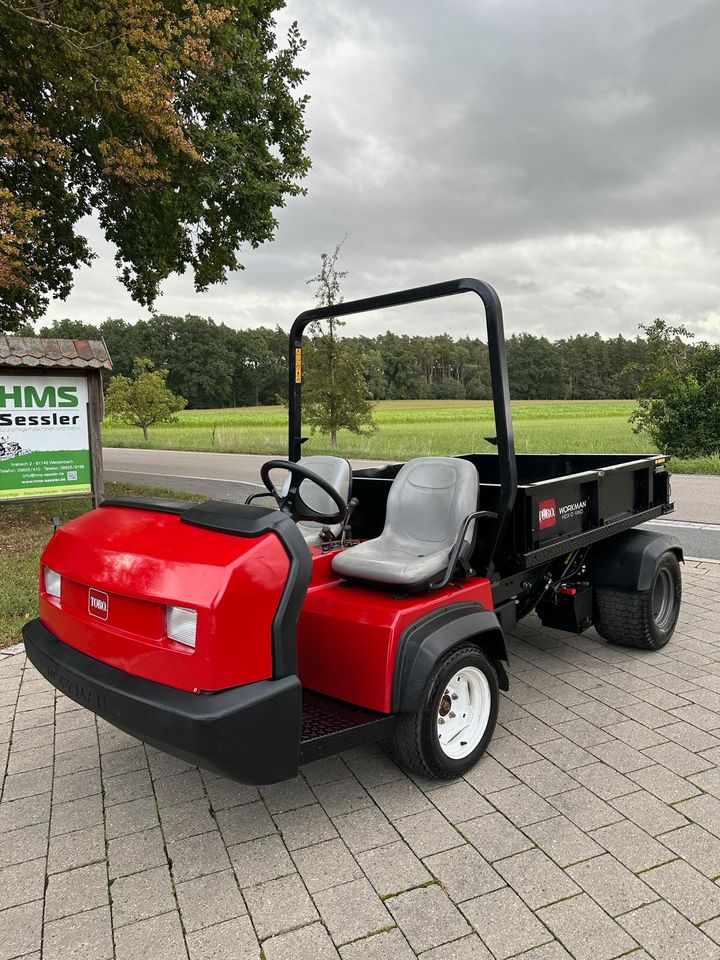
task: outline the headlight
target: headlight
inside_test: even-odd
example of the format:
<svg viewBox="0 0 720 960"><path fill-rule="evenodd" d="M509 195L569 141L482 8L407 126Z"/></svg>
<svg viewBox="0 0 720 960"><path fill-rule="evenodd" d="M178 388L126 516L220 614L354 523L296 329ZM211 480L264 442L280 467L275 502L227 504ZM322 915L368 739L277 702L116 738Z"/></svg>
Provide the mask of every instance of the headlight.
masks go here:
<svg viewBox="0 0 720 960"><path fill-rule="evenodd" d="M167 634L171 639L195 649L197 626L197 610L176 606L168 606L166 612Z"/></svg>
<svg viewBox="0 0 720 960"><path fill-rule="evenodd" d="M61 575L57 572L46 566L44 569L44 588L46 593L59 599L61 596Z"/></svg>

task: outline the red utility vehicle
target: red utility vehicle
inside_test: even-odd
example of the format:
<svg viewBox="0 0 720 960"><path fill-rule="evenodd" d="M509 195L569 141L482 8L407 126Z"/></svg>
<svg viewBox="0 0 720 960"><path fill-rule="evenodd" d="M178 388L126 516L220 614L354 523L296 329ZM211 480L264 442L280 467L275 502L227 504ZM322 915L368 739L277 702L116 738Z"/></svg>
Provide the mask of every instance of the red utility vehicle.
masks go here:
<svg viewBox="0 0 720 960"><path fill-rule="evenodd" d="M265 463L261 476L278 507L211 501L199 503L118 497L58 529L41 561L39 616L24 627L27 655L56 688L118 727L166 751L246 783L268 783L295 776L299 764L371 740L388 739L404 766L434 777L451 778L472 766L484 751L496 725L499 689L507 689L505 633L534 608L546 626L577 633L592 625L609 641L652 650L666 644L676 626L681 596L680 547L673 538L630 529L673 509L663 456L515 455L500 302L494 290L482 281L463 279L305 312L292 325L289 356L289 460ZM485 306L496 434L488 439L497 453L436 457L352 472L347 461L332 457L301 458L302 333L311 321L466 293L478 294Z"/></svg>

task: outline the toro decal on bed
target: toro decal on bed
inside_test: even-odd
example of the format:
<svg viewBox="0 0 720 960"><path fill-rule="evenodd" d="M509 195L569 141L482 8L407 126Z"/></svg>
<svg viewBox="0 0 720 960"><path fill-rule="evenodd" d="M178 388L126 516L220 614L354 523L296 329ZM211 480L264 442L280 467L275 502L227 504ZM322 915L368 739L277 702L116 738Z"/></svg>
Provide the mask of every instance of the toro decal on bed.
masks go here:
<svg viewBox="0 0 720 960"><path fill-rule="evenodd" d="M554 526L557 521L557 511L555 498L540 502L538 507L539 513L539 528L543 529Z"/></svg>
<svg viewBox="0 0 720 960"><path fill-rule="evenodd" d="M88 612L94 616L104 620L108 620L109 610L109 602L108 593L90 587L88 595Z"/></svg>

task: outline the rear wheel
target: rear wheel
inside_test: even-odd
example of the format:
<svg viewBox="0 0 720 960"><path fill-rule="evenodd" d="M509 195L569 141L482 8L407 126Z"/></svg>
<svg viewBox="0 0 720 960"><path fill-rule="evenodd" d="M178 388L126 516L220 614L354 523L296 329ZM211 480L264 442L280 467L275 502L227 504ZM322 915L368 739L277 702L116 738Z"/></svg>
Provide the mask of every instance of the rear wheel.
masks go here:
<svg viewBox="0 0 720 960"><path fill-rule="evenodd" d="M682 594L681 568L674 552L666 552L658 558L650 588L643 591L622 590L611 588L595 588L597 615L595 626L599 634L611 643L643 649L656 650L665 646L673 634L679 614Z"/></svg>
<svg viewBox="0 0 720 960"><path fill-rule="evenodd" d="M423 699L414 713L401 715L397 718L393 739L393 752L402 765L424 775L439 779L452 779L472 767L484 752L492 736L497 719L499 692L496 672L483 653L474 645L464 645L448 652L431 674Z"/></svg>

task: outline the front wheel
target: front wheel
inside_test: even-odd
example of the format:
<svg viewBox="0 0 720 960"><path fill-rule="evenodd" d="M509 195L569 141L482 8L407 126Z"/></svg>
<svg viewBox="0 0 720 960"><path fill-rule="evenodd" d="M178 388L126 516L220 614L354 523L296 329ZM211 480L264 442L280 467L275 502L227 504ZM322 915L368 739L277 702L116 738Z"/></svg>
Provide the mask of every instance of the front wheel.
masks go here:
<svg viewBox="0 0 720 960"><path fill-rule="evenodd" d="M484 752L493 734L498 715L499 691L496 671L482 652L475 646L467 644L449 651L438 663L432 673L420 704L415 712L398 716L393 734L393 751L400 764L421 774L438 779L451 779L471 768Z"/></svg>
<svg viewBox="0 0 720 960"><path fill-rule="evenodd" d="M679 562L674 552L666 552L657 559L650 589L644 590L623 590L611 588L596 588L596 631L611 643L642 649L657 650L665 646L674 632L679 615L682 593L682 583Z"/></svg>

